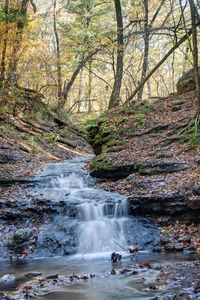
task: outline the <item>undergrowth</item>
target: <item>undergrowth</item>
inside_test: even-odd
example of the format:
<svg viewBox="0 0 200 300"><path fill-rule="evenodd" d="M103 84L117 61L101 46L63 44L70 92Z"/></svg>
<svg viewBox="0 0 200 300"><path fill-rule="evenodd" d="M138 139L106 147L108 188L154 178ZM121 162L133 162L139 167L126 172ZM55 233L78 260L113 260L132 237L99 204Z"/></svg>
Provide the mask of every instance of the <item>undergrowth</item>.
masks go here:
<svg viewBox="0 0 200 300"><path fill-rule="evenodd" d="M192 150L196 148L198 145L200 141L200 114L196 114L193 118L191 118L187 125L179 132L180 137L179 140L182 143L186 142L187 143L190 145L188 150Z"/></svg>

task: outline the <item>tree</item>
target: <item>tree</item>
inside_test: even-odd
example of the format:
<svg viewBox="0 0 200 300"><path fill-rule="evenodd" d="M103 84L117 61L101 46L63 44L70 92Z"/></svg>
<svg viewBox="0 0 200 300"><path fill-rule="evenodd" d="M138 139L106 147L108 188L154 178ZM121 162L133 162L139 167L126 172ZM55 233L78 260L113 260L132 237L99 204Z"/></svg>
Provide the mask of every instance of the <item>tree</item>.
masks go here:
<svg viewBox="0 0 200 300"><path fill-rule="evenodd" d="M72 64L75 65L75 69L72 74L70 79L66 80L67 84L63 87L62 96L62 100L59 104L58 108L64 108L66 104L69 93L79 73L86 63L89 63L89 70L91 70L90 65L94 56L102 50L106 46L103 42L104 36L108 35L109 30L105 29L105 23L99 21L102 15L105 19L107 13L110 9L110 5L104 2L100 3L96 0L82 0L78 1L70 2L64 6L68 13L72 14L74 20L67 24L65 23L61 23L66 36L66 40L68 40L68 44L73 45L73 47L71 46L72 55L73 59ZM90 75L88 77L91 82L91 72L89 71ZM90 86L90 82L88 86Z"/></svg>
<svg viewBox="0 0 200 300"><path fill-rule="evenodd" d="M61 100L62 96L62 78L61 69L60 52L60 42L58 33L57 28L57 23L56 10L57 0L53 0L53 25L55 38L56 46L56 55L57 59L56 63L57 71L57 81L58 89L57 93L58 99L58 104Z"/></svg>
<svg viewBox="0 0 200 300"><path fill-rule="evenodd" d="M127 100L127 102L131 101L148 80L158 69L167 59L177 48L187 40L188 36L190 36L192 33L192 29L190 29L187 34L186 34L178 41L175 44L166 54L148 74L137 87ZM195 26L199 26L200 25L200 21L198 21Z"/></svg>
<svg viewBox="0 0 200 300"><path fill-rule="evenodd" d="M144 33L145 31L143 38L144 36L144 54L142 70L141 78L140 82L142 82L146 75L148 70L149 53L150 39L150 30L152 27L161 9L165 2L165 0L162 0L152 19L150 23L149 22L149 0L143 0L143 4L145 9L144 24ZM138 95L138 99L142 99L144 85L139 91Z"/></svg>
<svg viewBox="0 0 200 300"><path fill-rule="evenodd" d="M197 31L198 19L200 20L198 13L193 0L189 0L191 16L192 26L192 48L193 62L194 74L196 89L196 94L198 102L198 112L200 115L200 77L198 65L198 50L197 35Z"/></svg>
<svg viewBox="0 0 200 300"><path fill-rule="evenodd" d="M117 57L116 72L115 79L111 96L109 103L109 109L119 105L120 99L120 93L123 75L123 64L124 46L123 27L123 21L120 0L114 0L115 4L116 17L117 21Z"/></svg>
<svg viewBox="0 0 200 300"><path fill-rule="evenodd" d="M5 78L5 74L6 60L6 56L8 40L8 14L9 4L9 0L5 0L5 5L4 9L5 17L5 31L3 39L3 47L1 60L0 73L0 88L1 88L4 82Z"/></svg>
<svg viewBox="0 0 200 300"><path fill-rule="evenodd" d="M36 7L33 1L31 0L21 0L21 4L18 8L18 14L15 38L9 65L8 76L7 81L8 79L9 84L16 84L17 82L17 66L19 59L19 57L18 57L21 47L23 36L24 29L27 23L27 11L29 2L32 6L35 13L36 11Z"/></svg>

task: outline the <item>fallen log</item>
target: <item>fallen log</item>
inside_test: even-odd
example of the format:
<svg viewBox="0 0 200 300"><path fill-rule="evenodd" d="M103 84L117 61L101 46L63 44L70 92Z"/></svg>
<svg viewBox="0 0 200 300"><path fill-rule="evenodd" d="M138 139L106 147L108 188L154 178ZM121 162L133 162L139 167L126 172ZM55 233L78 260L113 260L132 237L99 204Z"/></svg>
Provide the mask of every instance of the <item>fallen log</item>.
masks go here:
<svg viewBox="0 0 200 300"><path fill-rule="evenodd" d="M63 138L59 136L58 135L57 140L58 142L68 145L74 148L78 147L77 146L77 143L65 138Z"/></svg>
<svg viewBox="0 0 200 300"><path fill-rule="evenodd" d="M40 124L23 118L20 118L20 119L22 122L27 124L42 131L48 132L51 130L49 129L48 129L44 126L40 125Z"/></svg>
<svg viewBox="0 0 200 300"><path fill-rule="evenodd" d="M18 131L28 133L26 134L36 135L36 133L40 133L44 132L40 129L36 128L32 128L32 130L28 130L28 128L26 128L23 126L18 122L18 125L14 120L13 124ZM58 135L57 135L56 139L57 141L63 143L61 144L65 144L73 148L76 148L77 147L77 143L65 138L63 138Z"/></svg>

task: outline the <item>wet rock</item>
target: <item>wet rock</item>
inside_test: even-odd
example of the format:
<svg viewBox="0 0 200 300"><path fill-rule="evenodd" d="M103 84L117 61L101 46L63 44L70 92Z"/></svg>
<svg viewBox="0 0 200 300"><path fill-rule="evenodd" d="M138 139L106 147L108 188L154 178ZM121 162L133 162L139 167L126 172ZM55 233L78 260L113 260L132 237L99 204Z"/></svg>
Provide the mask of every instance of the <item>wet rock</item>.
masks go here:
<svg viewBox="0 0 200 300"><path fill-rule="evenodd" d="M26 273L25 276L28 278L32 278L37 277L42 275L42 273L40 272L28 272L30 273Z"/></svg>
<svg viewBox="0 0 200 300"><path fill-rule="evenodd" d="M200 292L200 281L197 281L194 286L194 292L196 293Z"/></svg>
<svg viewBox="0 0 200 300"><path fill-rule="evenodd" d="M111 259L113 263L114 263L121 260L122 258L123 257L119 254L114 252L111 254Z"/></svg>
<svg viewBox="0 0 200 300"><path fill-rule="evenodd" d="M47 275L45 279L47 280L52 279L57 279L58 278L58 274L52 274L48 276Z"/></svg>
<svg viewBox="0 0 200 300"><path fill-rule="evenodd" d="M0 278L0 284L4 284L7 285L12 284L15 280L16 278L14 277L16 276L11 274L7 274L5 275Z"/></svg>
<svg viewBox="0 0 200 300"><path fill-rule="evenodd" d="M200 198L196 199L189 199L188 202L188 207L192 209L193 210L199 210L200 208Z"/></svg>
<svg viewBox="0 0 200 300"><path fill-rule="evenodd" d="M189 236L185 236L178 239L180 240L177 241L185 243L190 243L191 241L191 237Z"/></svg>
<svg viewBox="0 0 200 300"><path fill-rule="evenodd" d="M27 250L31 251L32 247L31 247L32 245L35 241L36 236L34 236L34 232L32 229L28 228L24 229L19 229L16 231L14 233L10 240L8 241L7 246L10 252L11 256L20 255L25 254L26 257L25 251L26 251L27 254Z"/></svg>
<svg viewBox="0 0 200 300"><path fill-rule="evenodd" d="M136 218L132 217L124 223L124 234L128 244L133 245L141 250L151 250L159 244L160 240L160 233L152 223L148 220L144 218Z"/></svg>
<svg viewBox="0 0 200 300"><path fill-rule="evenodd" d="M179 293L181 294L176 294L173 298L173 300L190 300L195 299L194 296L190 295L186 293Z"/></svg>
<svg viewBox="0 0 200 300"><path fill-rule="evenodd" d="M187 247L186 246L185 250L192 251L196 251L197 250L196 246L192 245Z"/></svg>
<svg viewBox="0 0 200 300"><path fill-rule="evenodd" d="M0 292L0 300L12 300L10 297Z"/></svg>
<svg viewBox="0 0 200 300"><path fill-rule="evenodd" d="M116 275L116 271L113 269L112 268L111 273L112 275Z"/></svg>
<svg viewBox="0 0 200 300"><path fill-rule="evenodd" d="M43 256L66 255L74 254L77 248L78 244L78 236L77 223L72 218L68 217L63 217L57 216L52 224L47 225L46 229L38 236L37 244L37 248L33 251L33 256L39 256L37 255Z"/></svg>
<svg viewBox="0 0 200 300"><path fill-rule="evenodd" d="M29 228L25 229L20 229L15 232L13 236L13 238L12 238L14 243L19 244L23 243L27 241L33 236L34 232L34 231Z"/></svg>
<svg viewBox="0 0 200 300"><path fill-rule="evenodd" d="M174 246L174 250L179 251L183 251L184 246L183 243L175 243Z"/></svg>
<svg viewBox="0 0 200 300"><path fill-rule="evenodd" d="M197 187L192 190L194 191L192 191L195 196L200 196L200 186Z"/></svg>

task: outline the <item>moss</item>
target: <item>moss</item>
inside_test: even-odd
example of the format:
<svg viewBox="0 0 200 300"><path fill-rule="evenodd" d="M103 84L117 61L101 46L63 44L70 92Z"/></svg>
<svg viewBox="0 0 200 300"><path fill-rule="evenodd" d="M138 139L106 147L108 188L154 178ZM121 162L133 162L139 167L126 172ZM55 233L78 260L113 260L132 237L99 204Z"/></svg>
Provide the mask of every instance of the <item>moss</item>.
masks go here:
<svg viewBox="0 0 200 300"><path fill-rule="evenodd" d="M91 164L90 165L90 166L92 170L96 170L100 168L101 169L107 170L112 168L113 164L112 163L112 159L107 156L102 156L104 157L97 157L94 159L93 160Z"/></svg>
<svg viewBox="0 0 200 300"><path fill-rule="evenodd" d="M130 128L129 127L130 132L135 133L140 129L134 124L132 124Z"/></svg>
<svg viewBox="0 0 200 300"><path fill-rule="evenodd" d="M122 113L127 114L134 114L135 110L133 108L129 107L125 107L125 108L120 109L118 113L120 114L124 114Z"/></svg>
<svg viewBox="0 0 200 300"><path fill-rule="evenodd" d="M111 152L115 153L113 152L119 152L123 150L125 148L121 147L114 147L110 148L107 148L103 151L107 153Z"/></svg>
<svg viewBox="0 0 200 300"><path fill-rule="evenodd" d="M115 122L115 126L119 126L119 125L127 120L127 118L125 117L120 116Z"/></svg>
<svg viewBox="0 0 200 300"><path fill-rule="evenodd" d="M90 166L93 171L95 171L99 169L107 170L111 170L117 167L119 167L124 165L123 162L120 162L116 164L113 159L106 155L105 155L101 157L95 157L97 158L93 159L92 164L91 162Z"/></svg>
<svg viewBox="0 0 200 300"><path fill-rule="evenodd" d="M134 170L140 174L142 175L146 168L146 166L140 162L136 162L134 165Z"/></svg>

